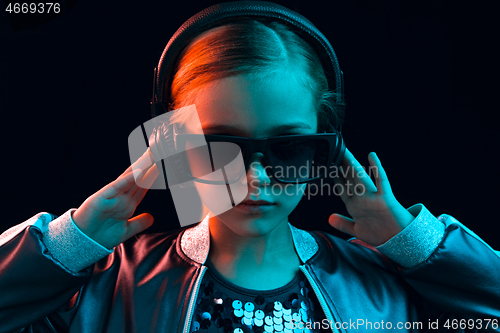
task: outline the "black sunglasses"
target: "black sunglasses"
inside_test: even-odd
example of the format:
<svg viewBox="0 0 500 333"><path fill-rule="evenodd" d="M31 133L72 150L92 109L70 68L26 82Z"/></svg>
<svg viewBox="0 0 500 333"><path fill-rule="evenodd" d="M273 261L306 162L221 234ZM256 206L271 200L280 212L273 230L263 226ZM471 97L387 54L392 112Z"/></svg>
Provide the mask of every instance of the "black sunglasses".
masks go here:
<svg viewBox="0 0 500 333"><path fill-rule="evenodd" d="M270 178L275 178L278 182L300 184L326 177L330 166L338 162L341 151L342 136L340 132L302 135L290 135L262 138L253 138L224 135L180 134L174 133L174 139L176 152L177 168L182 174L183 181L191 180L202 183L223 185L235 183L241 179L251 167L250 163L253 153L263 153L263 167Z"/></svg>

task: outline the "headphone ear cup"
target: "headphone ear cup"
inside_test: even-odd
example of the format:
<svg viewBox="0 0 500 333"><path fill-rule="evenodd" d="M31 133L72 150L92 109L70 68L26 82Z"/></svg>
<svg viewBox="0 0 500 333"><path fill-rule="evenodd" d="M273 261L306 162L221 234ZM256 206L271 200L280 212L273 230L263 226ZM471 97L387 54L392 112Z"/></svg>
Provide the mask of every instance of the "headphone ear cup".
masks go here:
<svg viewBox="0 0 500 333"><path fill-rule="evenodd" d="M344 140L342 136L341 132L337 131L332 123L328 123L327 128L325 132L330 133L336 133L338 134L333 158L332 161L332 166L339 167L342 165L343 160L346 148Z"/></svg>
<svg viewBox="0 0 500 333"><path fill-rule="evenodd" d="M332 160L332 165L336 166L337 168L341 166L344 158L346 146L345 147L345 142L341 134L342 133L339 133L337 141L337 149L338 153L333 162Z"/></svg>
<svg viewBox="0 0 500 333"><path fill-rule="evenodd" d="M168 126L164 124L155 128L150 138L150 147L154 157L155 161L163 160L165 170L167 177L168 186L180 185L181 187L185 187L185 182L190 180L183 171L187 167L183 161L182 157L182 153L178 153L175 144L173 136L173 126L172 124Z"/></svg>

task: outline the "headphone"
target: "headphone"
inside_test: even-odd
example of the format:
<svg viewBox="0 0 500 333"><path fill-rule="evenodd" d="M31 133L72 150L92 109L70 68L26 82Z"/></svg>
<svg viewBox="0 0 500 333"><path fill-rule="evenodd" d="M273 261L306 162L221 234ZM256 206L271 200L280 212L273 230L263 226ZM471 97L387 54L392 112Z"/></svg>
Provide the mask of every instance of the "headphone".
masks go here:
<svg viewBox="0 0 500 333"><path fill-rule="evenodd" d="M224 24L231 20L243 18L267 19L284 23L290 29L306 41L318 55L326 76L329 90L340 94L340 102L342 102L344 94L343 74L340 69L336 55L331 45L324 35L307 19L301 15L287 8L275 3L260 1L238 1L213 5L198 13L185 22L175 33L168 42L154 71L153 94L151 102L151 113L153 118L169 111L169 89L163 89L172 83L174 73L173 72L180 55L184 49L194 37L207 30ZM160 160L162 156L169 156L164 166L169 170L168 174L178 178L172 182L178 184L183 182L182 170L186 167L180 158L175 158L175 148L172 140L166 140L173 132L171 127L163 126L157 126L150 137L149 144L151 151L155 157L155 161ZM339 132L332 162L332 165L338 166L342 163L345 150L345 144L341 134L341 123L336 127L330 123L326 132Z"/></svg>

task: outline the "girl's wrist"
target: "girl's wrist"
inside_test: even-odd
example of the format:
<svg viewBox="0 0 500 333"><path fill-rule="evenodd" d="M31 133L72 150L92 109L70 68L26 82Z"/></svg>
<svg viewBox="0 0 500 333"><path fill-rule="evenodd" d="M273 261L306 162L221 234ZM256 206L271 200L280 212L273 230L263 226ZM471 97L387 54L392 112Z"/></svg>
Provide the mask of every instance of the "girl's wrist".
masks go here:
<svg viewBox="0 0 500 333"><path fill-rule="evenodd" d="M397 205L399 206L397 210L394 214L396 222L402 230L406 228L415 218L411 213L400 204Z"/></svg>

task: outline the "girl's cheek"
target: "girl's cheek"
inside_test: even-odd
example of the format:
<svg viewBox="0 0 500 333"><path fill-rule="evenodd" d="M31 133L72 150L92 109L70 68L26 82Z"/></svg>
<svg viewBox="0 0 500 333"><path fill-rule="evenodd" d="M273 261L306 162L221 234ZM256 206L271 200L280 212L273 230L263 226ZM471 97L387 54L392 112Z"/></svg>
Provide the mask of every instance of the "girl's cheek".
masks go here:
<svg viewBox="0 0 500 333"><path fill-rule="evenodd" d="M302 197L306 188L306 184L295 185L289 184L280 184L282 185L278 188L280 189L273 190L273 195L293 199L293 198Z"/></svg>
<svg viewBox="0 0 500 333"><path fill-rule="evenodd" d="M211 212L215 215L219 215L233 208L232 202L226 185L215 185L199 183L195 182L195 186L202 202L210 212ZM235 203L239 203L245 199L248 193L248 185L237 182L230 185L231 195Z"/></svg>

